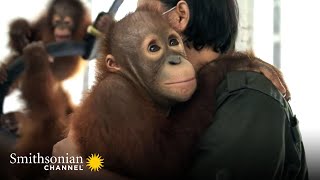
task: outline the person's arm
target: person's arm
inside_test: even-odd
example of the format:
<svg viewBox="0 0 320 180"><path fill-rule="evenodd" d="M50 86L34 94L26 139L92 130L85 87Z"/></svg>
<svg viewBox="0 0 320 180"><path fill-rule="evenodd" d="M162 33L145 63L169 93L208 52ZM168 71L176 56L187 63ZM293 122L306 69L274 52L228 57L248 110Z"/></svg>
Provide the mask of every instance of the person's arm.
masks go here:
<svg viewBox="0 0 320 180"><path fill-rule="evenodd" d="M213 69L209 66L216 66L220 67L220 71L224 71L228 72L235 71L252 71L257 72L263 74L266 78L270 80L275 87L280 91L287 100L290 100L290 92L288 88L281 72L281 71L272 65L258 58L253 54L249 52L244 53L242 52L235 52L231 53L222 55L217 59L213 61L212 61L203 67L202 69L207 69L203 71Z"/></svg>
<svg viewBox="0 0 320 180"><path fill-rule="evenodd" d="M290 100L291 98L291 94L287 85L283 77L283 75L281 71L279 69L272 65L262 60L256 58L256 59L253 60L253 62L257 68L256 72L261 72L265 77L269 79L278 90L282 93L286 100Z"/></svg>
<svg viewBox="0 0 320 180"><path fill-rule="evenodd" d="M198 145L190 173L190 176L194 179L227 179L233 180L242 179L266 179L270 180L277 176L282 170L284 158L284 148L285 112L279 103L268 96L257 91L247 89L243 89L230 96L218 110L212 123L202 136Z"/></svg>

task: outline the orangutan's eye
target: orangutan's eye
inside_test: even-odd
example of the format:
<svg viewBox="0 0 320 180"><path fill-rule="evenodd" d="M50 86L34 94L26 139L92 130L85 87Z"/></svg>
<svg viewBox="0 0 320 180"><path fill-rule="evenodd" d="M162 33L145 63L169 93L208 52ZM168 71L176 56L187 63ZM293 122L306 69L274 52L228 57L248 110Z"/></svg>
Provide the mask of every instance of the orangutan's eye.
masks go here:
<svg viewBox="0 0 320 180"><path fill-rule="evenodd" d="M175 38L171 38L169 41L169 46L175 46L179 45L179 41Z"/></svg>
<svg viewBox="0 0 320 180"><path fill-rule="evenodd" d="M151 44L150 46L149 44L148 51L152 52L156 52L160 50L161 49L158 45L154 44Z"/></svg>

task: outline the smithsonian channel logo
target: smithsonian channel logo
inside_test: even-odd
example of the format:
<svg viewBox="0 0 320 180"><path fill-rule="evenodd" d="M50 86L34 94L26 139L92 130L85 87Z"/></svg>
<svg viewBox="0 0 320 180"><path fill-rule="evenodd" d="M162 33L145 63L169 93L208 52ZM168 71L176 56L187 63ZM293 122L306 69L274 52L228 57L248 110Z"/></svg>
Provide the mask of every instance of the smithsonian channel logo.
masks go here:
<svg viewBox="0 0 320 180"><path fill-rule="evenodd" d="M11 153L10 156L10 164L43 164L43 166L44 170L49 171L80 171L84 170L84 166L90 170L90 171L94 171L96 172L103 168L104 159L98 154L92 154L88 157L86 159L86 165L84 165L84 162L83 157L79 156L70 156L67 152L65 156L43 156L39 153L34 154L30 153L29 154L28 156L17 156L16 153Z"/></svg>

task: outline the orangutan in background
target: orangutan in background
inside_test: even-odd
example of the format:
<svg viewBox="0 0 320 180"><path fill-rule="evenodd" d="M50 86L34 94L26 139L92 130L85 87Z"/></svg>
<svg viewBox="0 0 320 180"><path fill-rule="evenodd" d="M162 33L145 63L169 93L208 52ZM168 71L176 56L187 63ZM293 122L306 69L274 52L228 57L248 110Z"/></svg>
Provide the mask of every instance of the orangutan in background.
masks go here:
<svg viewBox="0 0 320 180"><path fill-rule="evenodd" d="M91 23L90 15L84 5L80 0L52 0L49 5L45 13L37 20L31 23L24 19L17 19L10 24L9 31L9 46L12 52L0 69L0 82L6 81L6 67L15 61L18 56L24 55L25 68L23 73L15 84L17 84L22 93L22 98L26 104L26 111L25 116L19 123L19 127L20 137L17 142L16 149L17 155L27 155L30 153L40 152L44 156L51 155L52 146L63 137L64 131L68 123L66 120L67 115L73 111L73 106L68 95L62 88L62 82L76 74L86 64L82 60L81 56L73 56L54 58L49 56L45 49L45 45L55 42L60 42L72 40L77 41L84 40L88 27ZM27 166L18 166L19 175L26 178L33 172L44 175L48 172L43 172L43 168L39 169ZM106 18L102 18L95 24L98 30L103 31L103 27L107 25L110 19Z"/></svg>

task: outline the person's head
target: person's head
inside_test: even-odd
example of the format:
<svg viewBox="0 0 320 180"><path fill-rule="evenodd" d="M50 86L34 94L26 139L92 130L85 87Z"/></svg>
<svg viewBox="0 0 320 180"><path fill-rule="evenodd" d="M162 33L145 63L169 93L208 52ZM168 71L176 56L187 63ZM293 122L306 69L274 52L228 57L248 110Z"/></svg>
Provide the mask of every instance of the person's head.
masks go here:
<svg viewBox="0 0 320 180"><path fill-rule="evenodd" d="M148 3L153 3L153 5L158 6L160 11L165 12L164 16L167 16L172 27L177 31L181 33L187 46L199 50L206 48L210 48L218 53L224 53L231 49L233 50L238 30L238 8L236 0L139 0L138 6Z"/></svg>

